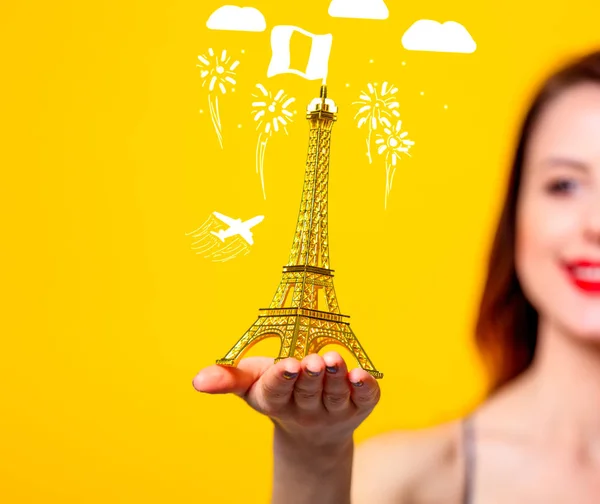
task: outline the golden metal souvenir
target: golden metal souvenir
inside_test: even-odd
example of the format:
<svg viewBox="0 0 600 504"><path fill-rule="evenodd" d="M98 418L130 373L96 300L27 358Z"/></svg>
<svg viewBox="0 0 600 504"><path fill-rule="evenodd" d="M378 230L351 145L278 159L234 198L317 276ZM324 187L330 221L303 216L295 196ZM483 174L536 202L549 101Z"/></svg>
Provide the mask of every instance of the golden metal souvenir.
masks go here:
<svg viewBox="0 0 600 504"><path fill-rule="evenodd" d="M328 210L328 180L332 126L337 119L337 105L327 97L327 87L322 84L319 98L312 100L307 109L306 118L310 124L309 143L300 209L288 264L283 267L283 275L269 308L261 308L257 319L241 338L217 364L235 366L244 352L259 341L268 337L279 337L281 341L280 351L274 362L291 356L299 360L311 353L318 353L325 345L340 344L352 353L361 367L376 378L382 378L383 374L376 370L351 328L347 316L340 313L333 282L333 271L329 267Z"/></svg>

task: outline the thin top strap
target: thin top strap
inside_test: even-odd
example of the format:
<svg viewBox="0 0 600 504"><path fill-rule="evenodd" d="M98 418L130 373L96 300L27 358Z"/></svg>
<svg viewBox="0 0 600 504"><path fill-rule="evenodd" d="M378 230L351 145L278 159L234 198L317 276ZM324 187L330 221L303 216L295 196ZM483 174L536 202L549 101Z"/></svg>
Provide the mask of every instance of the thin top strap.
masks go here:
<svg viewBox="0 0 600 504"><path fill-rule="evenodd" d="M465 479L463 499L463 504L473 504L473 488L475 464L475 439L473 426L471 418L468 417L462 420L462 431L465 468Z"/></svg>

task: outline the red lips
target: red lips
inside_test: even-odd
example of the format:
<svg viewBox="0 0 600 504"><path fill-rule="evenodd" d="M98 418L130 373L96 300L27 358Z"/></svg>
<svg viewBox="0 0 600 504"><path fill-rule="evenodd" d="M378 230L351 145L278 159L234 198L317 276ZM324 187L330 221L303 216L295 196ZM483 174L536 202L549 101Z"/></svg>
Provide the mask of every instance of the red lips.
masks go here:
<svg viewBox="0 0 600 504"><path fill-rule="evenodd" d="M600 296L600 274L597 272L600 271L600 261L593 261L585 259L565 263L564 267L569 279L579 290L586 294Z"/></svg>

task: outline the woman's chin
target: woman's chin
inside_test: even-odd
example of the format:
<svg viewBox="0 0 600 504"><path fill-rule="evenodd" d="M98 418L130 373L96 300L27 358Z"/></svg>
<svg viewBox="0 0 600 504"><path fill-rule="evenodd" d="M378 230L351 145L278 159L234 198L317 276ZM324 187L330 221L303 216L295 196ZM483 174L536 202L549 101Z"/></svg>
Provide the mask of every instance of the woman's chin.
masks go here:
<svg viewBox="0 0 600 504"><path fill-rule="evenodd" d="M586 324L580 320L576 323L571 325L569 332L572 335L576 338L583 341L600 345L600 320L589 321L591 322Z"/></svg>
<svg viewBox="0 0 600 504"><path fill-rule="evenodd" d="M561 306L555 306L556 321L571 335L577 338L591 342L596 342L600 344L600 298L596 298L592 300L569 297L563 298Z"/></svg>

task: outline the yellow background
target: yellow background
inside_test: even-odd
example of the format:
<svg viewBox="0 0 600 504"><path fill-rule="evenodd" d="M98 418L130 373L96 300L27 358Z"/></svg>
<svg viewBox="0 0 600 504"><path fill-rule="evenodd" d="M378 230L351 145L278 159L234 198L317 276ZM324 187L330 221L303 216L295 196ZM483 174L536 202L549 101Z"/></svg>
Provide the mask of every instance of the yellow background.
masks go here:
<svg viewBox="0 0 600 504"><path fill-rule="evenodd" d="M391 16L385 21L334 19L327 15L328 0L294 2L252 1L266 16L268 29L261 33L210 32L204 24L221 1L4 2L1 8L2 86L1 182L2 248L0 464L0 503L143 503L268 502L271 468L270 423L234 397L197 394L190 383L196 372L224 354L270 301L288 257L299 204L307 142L303 108L318 91L319 82L284 74L267 80L270 28L290 23L315 33L333 33L328 87L340 110L333 137L330 197L331 262L340 306L377 368L384 372L382 402L356 435L358 441L387 429L425 426L461 415L483 395L483 375L472 345L472 328L490 240L503 190L517 122L534 84L561 59L599 43L597 19L600 9L587 0L564 2L387 1ZM411 157L401 161L387 211L383 211L384 167L381 157L369 166L364 151L365 130L356 128L353 102L368 81L396 83L403 123L415 145ZM219 265L194 254L189 235L215 210L243 220L262 213L266 220L253 229L256 242L249 255ZM296 96L298 113L288 132L270 140L265 161L267 200L263 199L253 160L257 135L249 110L255 83ZM225 149L221 150L207 113L206 90L201 88L197 57L211 47L239 55L236 92L220 99ZM420 18L462 22L479 45L474 55L406 52L399 43L403 32ZM266 340L252 354L275 352L277 346ZM300 43L294 61L301 61L306 48Z"/></svg>

